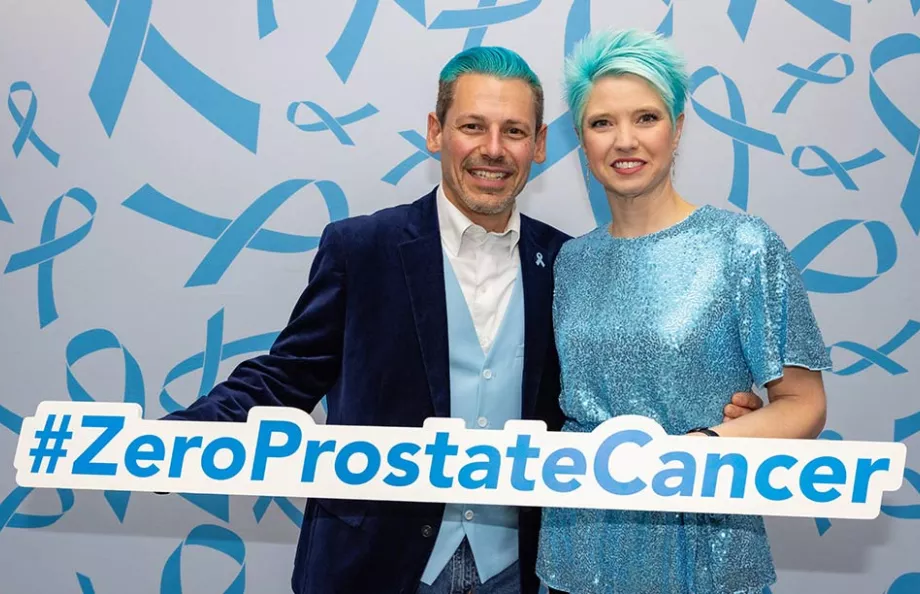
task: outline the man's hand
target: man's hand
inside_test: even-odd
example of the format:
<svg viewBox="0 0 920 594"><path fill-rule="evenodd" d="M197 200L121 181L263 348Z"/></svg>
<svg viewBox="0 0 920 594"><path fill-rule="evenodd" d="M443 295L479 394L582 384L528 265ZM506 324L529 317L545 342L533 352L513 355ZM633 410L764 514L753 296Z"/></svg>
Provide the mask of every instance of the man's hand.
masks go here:
<svg viewBox="0 0 920 594"><path fill-rule="evenodd" d="M741 392L733 395L730 403L726 405L723 411L724 414L723 423L738 418L762 408L763 404L762 400L755 394L751 392Z"/></svg>

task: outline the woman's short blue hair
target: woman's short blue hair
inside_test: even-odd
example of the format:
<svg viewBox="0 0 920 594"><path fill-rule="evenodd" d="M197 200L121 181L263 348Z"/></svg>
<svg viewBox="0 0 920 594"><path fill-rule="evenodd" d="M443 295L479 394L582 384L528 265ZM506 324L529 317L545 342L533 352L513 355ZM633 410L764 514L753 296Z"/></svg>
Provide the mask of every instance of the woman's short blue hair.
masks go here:
<svg viewBox="0 0 920 594"><path fill-rule="evenodd" d="M507 48L494 46L480 46L467 49L454 56L442 69L440 75L436 111L437 119L443 124L447 112L453 100L454 87L457 79L464 74L481 74L503 79L521 79L529 85L534 94L537 126L538 130L542 126L544 97L541 82L525 60L517 53Z"/></svg>
<svg viewBox="0 0 920 594"><path fill-rule="evenodd" d="M631 74L641 77L650 83L657 91L668 109L673 128L676 124L677 117L683 113L689 81L684 58L673 46L669 40L662 35L636 29L602 30L590 33L577 44L565 62L564 75L564 87L566 99L574 118L577 132L581 139L584 113L588 98L596 80L602 77Z"/></svg>

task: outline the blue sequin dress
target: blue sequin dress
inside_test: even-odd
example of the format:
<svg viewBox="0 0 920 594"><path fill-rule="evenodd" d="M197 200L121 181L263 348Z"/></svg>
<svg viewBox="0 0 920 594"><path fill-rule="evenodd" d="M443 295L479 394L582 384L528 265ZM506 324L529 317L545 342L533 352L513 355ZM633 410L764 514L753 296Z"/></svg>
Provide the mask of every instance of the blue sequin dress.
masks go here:
<svg viewBox="0 0 920 594"><path fill-rule="evenodd" d="M555 263L554 331L561 364L561 406L568 419L563 430L586 432L615 415L640 414L656 420L669 434L682 434L695 427L718 425L731 395L780 377L784 365L829 370L831 363L798 270L782 240L759 218L704 205L670 228L637 238L613 238L604 226L564 244ZM775 570L762 516L585 509L546 508L543 515L537 571L547 585L574 594L758 594L775 580Z"/></svg>

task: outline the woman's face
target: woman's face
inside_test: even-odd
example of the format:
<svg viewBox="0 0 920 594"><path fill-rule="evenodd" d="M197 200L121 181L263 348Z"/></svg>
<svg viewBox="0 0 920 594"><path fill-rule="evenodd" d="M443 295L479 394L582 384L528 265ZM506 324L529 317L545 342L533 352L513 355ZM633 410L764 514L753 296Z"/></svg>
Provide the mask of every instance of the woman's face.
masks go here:
<svg viewBox="0 0 920 594"><path fill-rule="evenodd" d="M672 130L669 112L656 90L641 77L628 74L604 77L596 81L587 101L583 119L583 144L592 173L612 197L633 198L651 194L668 184L674 152L678 144L683 122L683 113L678 118L676 129Z"/></svg>

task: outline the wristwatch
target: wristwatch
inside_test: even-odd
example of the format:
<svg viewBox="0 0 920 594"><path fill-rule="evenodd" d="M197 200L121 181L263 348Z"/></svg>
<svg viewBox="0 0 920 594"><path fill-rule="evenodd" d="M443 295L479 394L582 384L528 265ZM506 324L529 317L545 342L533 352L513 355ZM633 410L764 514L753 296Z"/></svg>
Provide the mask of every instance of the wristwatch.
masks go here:
<svg viewBox="0 0 920 594"><path fill-rule="evenodd" d="M713 437L719 437L719 434L715 431L707 427L698 427L688 431L687 434L697 432Z"/></svg>

